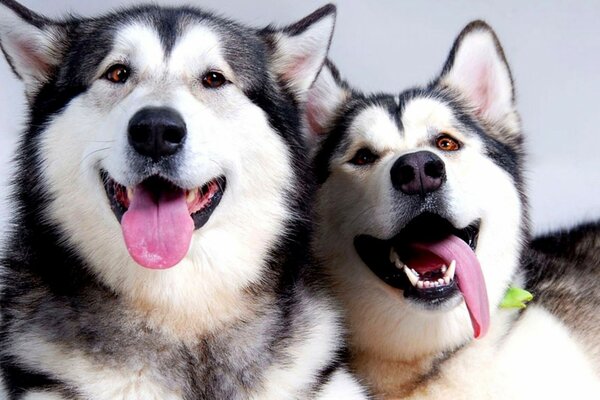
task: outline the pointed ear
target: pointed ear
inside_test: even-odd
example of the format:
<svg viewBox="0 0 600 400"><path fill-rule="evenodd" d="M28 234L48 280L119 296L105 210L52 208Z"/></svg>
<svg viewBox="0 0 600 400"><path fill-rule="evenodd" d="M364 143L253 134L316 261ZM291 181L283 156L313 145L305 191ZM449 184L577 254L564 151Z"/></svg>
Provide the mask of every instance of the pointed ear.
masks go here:
<svg viewBox="0 0 600 400"><path fill-rule="evenodd" d="M36 14L13 0L1 0L0 5L0 47L13 71L25 84L27 93L30 96L45 82L56 66L60 63L64 42L64 28Z"/></svg>
<svg viewBox="0 0 600 400"><path fill-rule="evenodd" d="M482 21L473 21L465 27L456 40L437 84L441 86L448 86L458 91L474 109L478 117L490 124L501 129L504 134L517 134L519 130L519 118L515 108L514 90L512 76L502 48L498 39L491 27Z"/></svg>
<svg viewBox="0 0 600 400"><path fill-rule="evenodd" d="M306 123L310 136L320 136L329 132L331 125L339 114L341 108L346 102L351 95L351 91L348 86L340 77L338 70L330 60L327 59L315 82L309 90L305 110Z"/></svg>
<svg viewBox="0 0 600 400"><path fill-rule="evenodd" d="M299 21L283 29L275 30L268 28L264 31L271 45L273 67L276 74L294 94L299 102L304 102L309 88L315 80L326 58L334 29L336 13L336 7L332 4L328 4Z"/></svg>

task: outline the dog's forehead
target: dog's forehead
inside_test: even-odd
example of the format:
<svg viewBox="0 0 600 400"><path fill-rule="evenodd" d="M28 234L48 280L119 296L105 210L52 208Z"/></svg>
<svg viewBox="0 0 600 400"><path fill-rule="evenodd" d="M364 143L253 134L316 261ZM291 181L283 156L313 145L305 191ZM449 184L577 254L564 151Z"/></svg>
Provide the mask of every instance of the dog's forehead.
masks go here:
<svg viewBox="0 0 600 400"><path fill-rule="evenodd" d="M449 129L456 125L457 121L454 110L444 101L434 97L422 96L408 98L402 103L402 107L394 108L386 107L379 104L370 105L365 107L355 114L347 130L347 139L352 143L361 143L369 146L375 150L381 151L417 143L427 137L430 131L434 131Z"/></svg>
<svg viewBox="0 0 600 400"><path fill-rule="evenodd" d="M238 75L238 81L243 88L250 88L260 79L255 79L256 71L264 71L268 68L265 44L255 30L194 8L163 8L156 6L148 6L129 10L125 13L115 13L96 19L85 19L77 21L69 39L72 44L67 63L62 69L64 75L77 76L84 86L96 78L98 73L111 62L129 62L143 68L168 64L181 70L188 69L188 73L198 73L200 68L216 68L222 70L228 66Z"/></svg>
<svg viewBox="0 0 600 400"><path fill-rule="evenodd" d="M223 55L224 50L217 30L206 24L198 23L180 27L180 33L167 43L160 31L153 26L137 21L125 25L117 31L113 47L107 58L108 63L121 59L126 60L135 66L148 69L168 68L171 73L198 73L197 68L217 68L231 76L231 70Z"/></svg>

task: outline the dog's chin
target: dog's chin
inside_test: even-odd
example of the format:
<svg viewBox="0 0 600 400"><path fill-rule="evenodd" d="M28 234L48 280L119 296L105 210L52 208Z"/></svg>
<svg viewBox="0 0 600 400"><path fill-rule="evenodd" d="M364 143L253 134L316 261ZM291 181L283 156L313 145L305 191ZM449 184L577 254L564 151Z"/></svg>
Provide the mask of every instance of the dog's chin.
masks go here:
<svg viewBox="0 0 600 400"><path fill-rule="evenodd" d="M456 228L447 220L435 214L425 213L415 218L393 237L388 239L379 239L369 235L357 235L354 240L355 249L362 260L380 281L389 288L388 292L396 291L414 308L427 311L448 312L462 303L462 296L457 283L455 262L441 258L420 249L419 243L430 243L442 240L449 236L454 236L460 239L474 251L476 250L480 221L475 221L464 229Z"/></svg>

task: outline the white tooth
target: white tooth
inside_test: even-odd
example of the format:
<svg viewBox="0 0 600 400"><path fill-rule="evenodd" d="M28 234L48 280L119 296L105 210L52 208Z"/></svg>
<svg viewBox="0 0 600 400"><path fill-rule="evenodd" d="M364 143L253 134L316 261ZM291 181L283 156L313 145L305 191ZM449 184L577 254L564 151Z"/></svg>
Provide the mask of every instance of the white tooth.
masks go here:
<svg viewBox="0 0 600 400"><path fill-rule="evenodd" d="M401 269L402 271L404 268L404 264L399 260L397 260L394 264L397 269Z"/></svg>
<svg viewBox="0 0 600 400"><path fill-rule="evenodd" d="M443 279L446 285L449 285L450 283L450 278L446 276L443 278Z"/></svg>
<svg viewBox="0 0 600 400"><path fill-rule="evenodd" d="M192 189L194 190L190 190L188 193L186 200L189 203L191 203L195 201L197 193L197 189Z"/></svg>
<svg viewBox="0 0 600 400"><path fill-rule="evenodd" d="M129 201L132 201L134 196L134 192L132 188L128 187L127 188L127 194Z"/></svg>
<svg viewBox="0 0 600 400"><path fill-rule="evenodd" d="M445 277L447 277L451 280L453 279L455 274L456 264L455 260L452 260L452 261L449 266L447 272L445 273Z"/></svg>
<svg viewBox="0 0 600 400"><path fill-rule="evenodd" d="M413 269L410 270L414 273L414 275L417 277L419 277L419 274Z"/></svg>
<svg viewBox="0 0 600 400"><path fill-rule="evenodd" d="M424 282L421 280L420 279L417 283L417 287L420 289L423 289L424 287Z"/></svg>
<svg viewBox="0 0 600 400"><path fill-rule="evenodd" d="M410 281L413 286L417 286L418 281L419 281L418 277L414 276L410 270L407 266L404 266L403 269Z"/></svg>
<svg viewBox="0 0 600 400"><path fill-rule="evenodd" d="M393 247L390 250L390 252L389 259L391 263L396 264L400 261L398 256Z"/></svg>
<svg viewBox="0 0 600 400"><path fill-rule="evenodd" d="M390 255L390 260L398 269L403 270L405 266L404 265L399 258L399 257L393 248L391 248Z"/></svg>
<svg viewBox="0 0 600 400"><path fill-rule="evenodd" d="M424 283L424 287L427 288L431 288L431 282L429 281L425 281Z"/></svg>
<svg viewBox="0 0 600 400"><path fill-rule="evenodd" d="M444 265L443 267L442 265L441 272L444 273L447 271L447 267Z"/></svg>
<svg viewBox="0 0 600 400"><path fill-rule="evenodd" d="M444 280L441 278L439 278L437 282L439 285L444 285Z"/></svg>

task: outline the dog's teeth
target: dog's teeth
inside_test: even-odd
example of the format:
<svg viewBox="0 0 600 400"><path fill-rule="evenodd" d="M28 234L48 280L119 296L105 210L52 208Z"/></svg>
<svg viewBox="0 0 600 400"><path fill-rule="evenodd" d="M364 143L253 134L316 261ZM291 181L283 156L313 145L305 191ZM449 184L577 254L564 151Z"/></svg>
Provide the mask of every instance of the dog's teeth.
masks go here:
<svg viewBox="0 0 600 400"><path fill-rule="evenodd" d="M413 286L417 286L418 281L419 283L419 278L414 275L409 268L405 265L403 268L404 271Z"/></svg>
<svg viewBox="0 0 600 400"><path fill-rule="evenodd" d="M452 260L444 276L444 278L448 277L450 281L451 280L454 279L456 264L455 260Z"/></svg>
<svg viewBox="0 0 600 400"><path fill-rule="evenodd" d="M420 280L417 283L417 288L422 289L424 288L424 282Z"/></svg>
<svg viewBox="0 0 600 400"><path fill-rule="evenodd" d="M196 199L198 190L197 189L193 189L188 192L186 199L187 203L191 203L195 201Z"/></svg>
<svg viewBox="0 0 600 400"><path fill-rule="evenodd" d="M424 283L424 287L426 288L430 288L432 287L432 283L429 281L425 281Z"/></svg>
<svg viewBox="0 0 600 400"><path fill-rule="evenodd" d="M413 274L417 277L419 277L419 276L418 272L413 269L411 269L412 273L415 273Z"/></svg>
<svg viewBox="0 0 600 400"><path fill-rule="evenodd" d="M390 252L390 260L395 266L397 268L401 270L403 270L405 267L406 266L402 263L394 249L392 248Z"/></svg>
<svg viewBox="0 0 600 400"><path fill-rule="evenodd" d="M445 275L443 279L445 284L448 285L450 284L450 278L446 276Z"/></svg>
<svg viewBox="0 0 600 400"><path fill-rule="evenodd" d="M437 282L439 285L444 285L444 280L441 278L439 278Z"/></svg>
<svg viewBox="0 0 600 400"><path fill-rule="evenodd" d="M444 264L444 266L442 266L441 271L444 275L447 270L447 268Z"/></svg>
<svg viewBox="0 0 600 400"><path fill-rule="evenodd" d="M133 200L134 196L134 192L132 188L128 187L126 188L128 199L131 202Z"/></svg>
<svg viewBox="0 0 600 400"><path fill-rule="evenodd" d="M392 264L396 264L400 261L398 256L394 248L392 247L390 250L390 252L389 259Z"/></svg>

